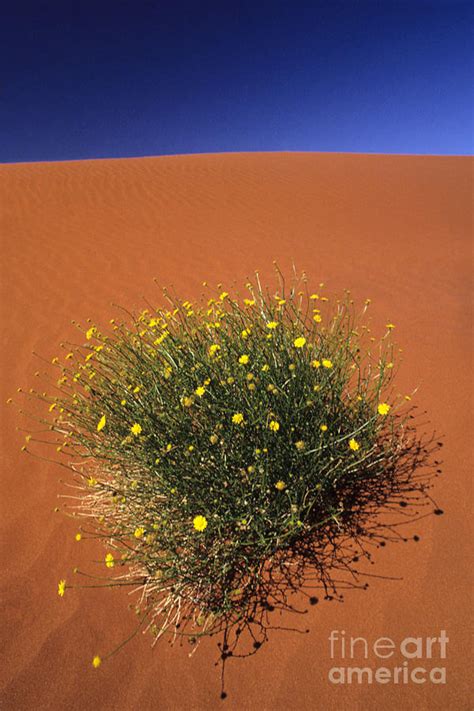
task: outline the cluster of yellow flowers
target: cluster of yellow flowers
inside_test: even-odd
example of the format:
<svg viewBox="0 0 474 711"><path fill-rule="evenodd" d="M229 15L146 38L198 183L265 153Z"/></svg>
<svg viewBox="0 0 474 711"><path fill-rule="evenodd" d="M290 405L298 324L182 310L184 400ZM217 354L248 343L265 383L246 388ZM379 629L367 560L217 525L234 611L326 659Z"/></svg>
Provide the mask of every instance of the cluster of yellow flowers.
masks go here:
<svg viewBox="0 0 474 711"><path fill-rule="evenodd" d="M166 463L171 467L205 467L211 461L213 468L230 440L237 460L233 465L244 487L258 487L262 476L264 493L281 518L286 534L308 524L304 512L295 501L306 500L304 476L312 456L345 449L344 465L353 470L370 455L371 438L360 424L368 411L369 420L386 417L395 405L383 401L381 394L365 399L363 386L353 393L347 371L356 368L357 356L349 335L348 357L331 334L323 303L329 299L318 294L282 291L267 299L251 291L252 298L235 299L220 288L202 307L189 301L177 302L169 310L143 311L133 332L125 330L129 352L145 354L139 370L129 373L127 357L107 373L107 397L95 400L95 408L85 409L88 430L100 451L108 453L108 443L116 442L120 457L125 451L134 473L113 496L114 511L124 515L123 537L131 550L145 553L147 544L160 538L159 527L145 511L133 517L126 508L139 498L144 487L136 461L141 467L146 456L146 465L158 479ZM84 332L87 352L82 360L66 348L64 368L55 357L52 363L62 368L59 387L71 388L72 410L81 400L80 391L101 393L99 385L111 351L110 341L92 324ZM181 491L181 481L171 479L163 495L177 506L186 501L183 517L191 543L199 548L215 536L215 520L222 526L223 517L204 496L189 504L188 491ZM108 549L100 564L121 574L129 559L129 549L123 556L118 535L106 541ZM103 500L108 493L98 473L85 479L89 499ZM234 530L248 529L254 517L244 510L229 515ZM67 420L61 399L48 400L48 408L54 418ZM161 406L156 419L149 416L150 392L157 393ZM69 586L64 578L58 582L57 595L62 598ZM347 405L349 414L342 427L338 407ZM87 527L74 535L77 542L90 536ZM308 490L312 492L325 486L312 480ZM91 662L97 669L104 659L97 655ZM251 455L240 445L252 440ZM173 429L172 418L186 426ZM162 419L162 411L170 414L170 420ZM388 332L395 328L393 323L385 324ZM392 360L384 365L387 370L393 368ZM67 436L58 451L68 446ZM113 331L119 328L112 318Z"/></svg>

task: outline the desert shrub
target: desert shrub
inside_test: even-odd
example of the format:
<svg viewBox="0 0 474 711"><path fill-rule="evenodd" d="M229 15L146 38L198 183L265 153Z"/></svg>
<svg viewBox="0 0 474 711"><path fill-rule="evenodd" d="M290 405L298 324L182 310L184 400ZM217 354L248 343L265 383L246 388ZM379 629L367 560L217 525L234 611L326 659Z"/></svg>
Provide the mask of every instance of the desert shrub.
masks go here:
<svg viewBox="0 0 474 711"><path fill-rule="evenodd" d="M305 277L287 287L281 274L276 295L261 287L258 277L240 295L219 290L193 304L163 289L162 305L109 324L106 331L90 323L80 327L81 343L68 346L65 358L52 360L58 370L55 395L32 393L45 401L49 413L42 421L54 434L54 443L74 477L64 508L78 520L77 539L99 539L104 542L103 572L95 575L92 584L130 586L136 590L140 624L157 638L166 632L196 640L203 635L258 625L273 608L288 606L288 591L304 588L308 580L322 587L327 598L337 593L335 579L364 553L362 540L379 541L396 530L381 524L377 516L422 499L425 485L417 483L413 458L405 399L392 391L394 347L391 342L392 323L377 342L364 322L368 301L359 314L348 293L335 302L309 290ZM75 585L69 578L59 583L58 594Z"/></svg>

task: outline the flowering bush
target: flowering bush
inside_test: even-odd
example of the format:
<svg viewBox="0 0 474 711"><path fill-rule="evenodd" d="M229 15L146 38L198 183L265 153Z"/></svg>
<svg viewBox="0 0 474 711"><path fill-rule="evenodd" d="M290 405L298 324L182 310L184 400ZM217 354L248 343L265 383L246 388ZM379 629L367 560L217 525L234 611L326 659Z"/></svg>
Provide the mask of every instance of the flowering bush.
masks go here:
<svg viewBox="0 0 474 711"><path fill-rule="evenodd" d="M204 635L225 632L224 656L230 654L229 633L234 630L237 639L244 627L266 633L265 619L271 609L289 607L288 592L310 585L322 587L327 598L337 595L335 580L365 555L364 540L373 545L400 534L380 522L379 514L397 511L413 502L422 503L427 482L419 483L415 471L423 456L420 446L413 460L413 440L403 397L396 398L389 388L393 372L392 323L377 344L363 320L368 301L358 316L349 294L333 303L322 293L310 293L304 277L287 290L281 274L276 295L262 288L257 275L255 283L247 283L244 295L219 291L197 304L181 300L164 289L162 306L120 323L112 319L107 333L93 324L81 329L81 344L70 346L64 360L52 359L58 371L57 395L36 394L46 402L50 415L43 420L54 434L54 444L75 476L74 514L80 526L76 539L102 539L104 546L102 585L130 585L138 592L137 607L141 626L157 638L166 633L188 637L192 643ZM74 584L64 578L57 587L60 597ZM261 643L255 631L251 632L257 648ZM99 666L102 658L95 656L92 665Z"/></svg>

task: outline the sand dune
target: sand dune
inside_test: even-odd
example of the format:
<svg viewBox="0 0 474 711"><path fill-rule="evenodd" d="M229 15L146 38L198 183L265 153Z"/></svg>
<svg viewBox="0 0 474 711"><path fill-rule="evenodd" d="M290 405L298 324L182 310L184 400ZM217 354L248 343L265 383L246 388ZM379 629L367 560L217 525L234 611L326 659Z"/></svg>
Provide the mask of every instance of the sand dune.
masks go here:
<svg viewBox="0 0 474 711"><path fill-rule="evenodd" d="M470 336L472 332L470 241L472 237L470 202L472 160L468 158L326 154L266 154L211 155L0 166L0 197L2 248L2 403L20 386L32 387L37 366L32 350L50 358L57 353L58 343L73 335L70 319L108 320L115 312L110 302L139 308L142 296L152 300L158 295L152 279L174 284L185 297L197 297L203 280L241 283L257 267L269 279L274 258L288 274L293 261L317 283L325 281L329 293L350 287L356 299L372 298L374 324L394 321L404 360L397 383L403 392L419 386L416 401L445 440L443 470L435 494L446 515L420 521L413 530L422 540L379 550L373 572L401 579L372 581L368 592L347 594L345 604L322 602L302 618L283 622L312 630L305 635L274 631L270 643L251 659L229 663L227 673L228 700L221 702L215 643L207 641L190 660L186 649L162 644L151 651L148 638L134 638L127 650L96 671L89 664L94 653L107 652L134 628L124 595L105 591L73 591L59 600L55 584L76 564L86 567L93 551L74 542L75 523L53 514L62 470L19 453L24 438L15 429L22 422L14 410L2 404L2 554L1 583L3 608L2 709L149 710L221 708L244 709L407 709L469 709L469 615L468 510L472 461L471 436ZM437 636L442 628L448 633L447 684L334 686L326 679L331 663L327 638L333 628L374 640L378 637Z"/></svg>

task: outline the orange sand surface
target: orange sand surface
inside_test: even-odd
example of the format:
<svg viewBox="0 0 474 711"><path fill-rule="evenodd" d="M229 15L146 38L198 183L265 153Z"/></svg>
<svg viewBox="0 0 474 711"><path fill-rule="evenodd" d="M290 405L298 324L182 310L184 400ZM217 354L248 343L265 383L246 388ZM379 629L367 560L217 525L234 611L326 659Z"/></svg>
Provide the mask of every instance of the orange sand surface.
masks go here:
<svg viewBox="0 0 474 711"><path fill-rule="evenodd" d="M230 660L227 669L227 700L221 701L215 640L204 641L191 659L188 648L161 643L152 651L149 637L136 636L126 649L95 671L90 664L93 654L105 654L132 632L135 622L125 593L115 590L69 590L62 600L55 594L58 579L71 578L73 565L91 570L98 551L86 542L74 542L75 522L52 512L64 470L19 452L24 436L15 428L25 425L14 406L1 405L2 546L1 591L3 610L1 684L3 709L140 710L206 709L395 710L473 708L468 689L471 674L469 661L470 573L468 512L472 471L471 306L471 160L467 158L330 154L266 153L187 156L0 166L0 198L2 249L2 404L20 387L32 388L39 363L32 350L52 359L60 342L75 335L70 319L104 321L117 314L111 303L141 309L143 296L155 302L159 293L151 278L173 285L188 299L200 295L202 281L240 284L258 267L266 282L272 277L272 259L290 276L292 263L308 272L315 286L324 281L329 295L348 287L359 302L370 296L377 336L388 319L396 324L395 337L404 353L397 382L402 393L420 387L414 399L445 443L435 497L446 515L417 522L407 533L422 539L377 550L372 573L395 576L395 580L373 579L367 592L349 591L343 604L322 601L303 617L283 618L280 623L311 629L309 634L274 631L268 644L249 660ZM334 686L327 680L330 666L350 663L330 660L328 638L332 629L373 641L379 637L438 636L442 628L448 634L447 683ZM371 655L368 665L392 667L404 659L378 660Z"/></svg>

